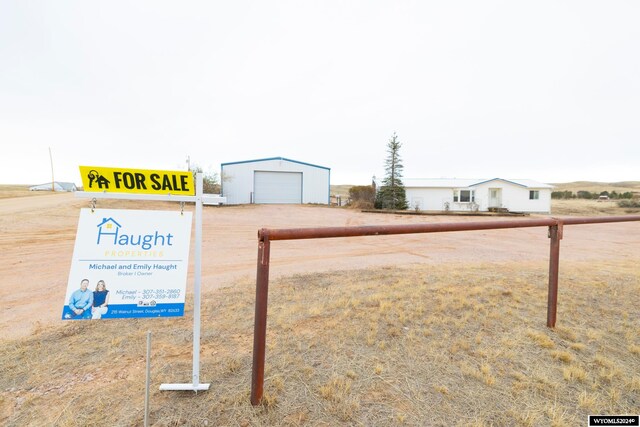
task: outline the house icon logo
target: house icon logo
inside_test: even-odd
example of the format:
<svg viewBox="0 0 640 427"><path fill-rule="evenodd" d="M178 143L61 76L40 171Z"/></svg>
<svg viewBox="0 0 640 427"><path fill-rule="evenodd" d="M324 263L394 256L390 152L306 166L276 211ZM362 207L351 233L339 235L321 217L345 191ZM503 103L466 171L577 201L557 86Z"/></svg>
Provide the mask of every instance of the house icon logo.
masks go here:
<svg viewBox="0 0 640 427"><path fill-rule="evenodd" d="M92 170L86 175L89 180L89 188L93 188L94 183L96 184L98 189L109 189L110 181L99 173L97 170Z"/></svg>
<svg viewBox="0 0 640 427"><path fill-rule="evenodd" d="M97 244L100 244L101 236L113 236L115 242L117 240L119 231L121 225L116 221L110 217L108 218L103 218L102 222L97 225L98 231Z"/></svg>

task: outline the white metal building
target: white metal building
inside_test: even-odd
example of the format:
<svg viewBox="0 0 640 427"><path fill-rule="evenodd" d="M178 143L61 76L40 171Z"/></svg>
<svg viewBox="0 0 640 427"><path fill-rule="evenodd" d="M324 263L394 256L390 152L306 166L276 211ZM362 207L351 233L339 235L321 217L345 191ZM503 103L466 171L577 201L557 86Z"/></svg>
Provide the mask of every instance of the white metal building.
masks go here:
<svg viewBox="0 0 640 427"><path fill-rule="evenodd" d="M330 204L330 168L280 157L224 163L221 166L222 197L226 197L227 204L246 204L250 203L265 204L275 203L282 204Z"/></svg>
<svg viewBox="0 0 640 427"><path fill-rule="evenodd" d="M550 213L551 207L551 191L553 186L532 180L495 178L490 180L482 179L405 179L404 182L409 209L414 209L440 211L444 210L457 211L488 211L493 208L504 209L514 212L541 213Z"/></svg>
<svg viewBox="0 0 640 427"><path fill-rule="evenodd" d="M57 192L73 192L77 191L77 187L75 183L69 182L62 182L56 181L52 183L48 183L32 186L28 189L31 191L52 191L52 189Z"/></svg>

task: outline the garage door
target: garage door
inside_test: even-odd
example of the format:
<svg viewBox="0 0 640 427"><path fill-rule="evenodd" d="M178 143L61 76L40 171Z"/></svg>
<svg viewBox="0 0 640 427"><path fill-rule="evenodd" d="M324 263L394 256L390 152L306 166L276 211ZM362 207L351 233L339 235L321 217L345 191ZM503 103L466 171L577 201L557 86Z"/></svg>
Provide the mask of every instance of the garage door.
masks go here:
<svg viewBox="0 0 640 427"><path fill-rule="evenodd" d="M254 171L254 202L260 204L277 203L302 204L302 172L283 172L261 171Z"/></svg>

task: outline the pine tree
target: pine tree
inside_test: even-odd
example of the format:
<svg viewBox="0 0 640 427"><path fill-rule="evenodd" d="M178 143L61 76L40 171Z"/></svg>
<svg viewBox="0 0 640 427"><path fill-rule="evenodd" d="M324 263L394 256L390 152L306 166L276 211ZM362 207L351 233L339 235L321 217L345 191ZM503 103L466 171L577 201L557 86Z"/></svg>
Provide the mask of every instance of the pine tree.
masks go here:
<svg viewBox="0 0 640 427"><path fill-rule="evenodd" d="M406 199L406 194L402 180L402 174L403 166L399 152L401 144L397 137L395 131L387 145L387 153L388 157L385 161L385 168L386 176L376 196L375 207L379 209L404 210L408 207Z"/></svg>

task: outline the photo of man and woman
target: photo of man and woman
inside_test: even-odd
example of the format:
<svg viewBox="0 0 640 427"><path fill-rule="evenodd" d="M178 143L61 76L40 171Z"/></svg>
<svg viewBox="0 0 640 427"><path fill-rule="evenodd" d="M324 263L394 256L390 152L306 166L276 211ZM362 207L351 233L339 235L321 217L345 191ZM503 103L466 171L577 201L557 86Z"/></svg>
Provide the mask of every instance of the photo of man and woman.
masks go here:
<svg viewBox="0 0 640 427"><path fill-rule="evenodd" d="M89 288L90 280L85 278L81 280L80 287L71 294L68 302L68 306L63 311L63 319L99 319L108 312L109 293L104 280L99 280L96 285L95 290L91 291Z"/></svg>

